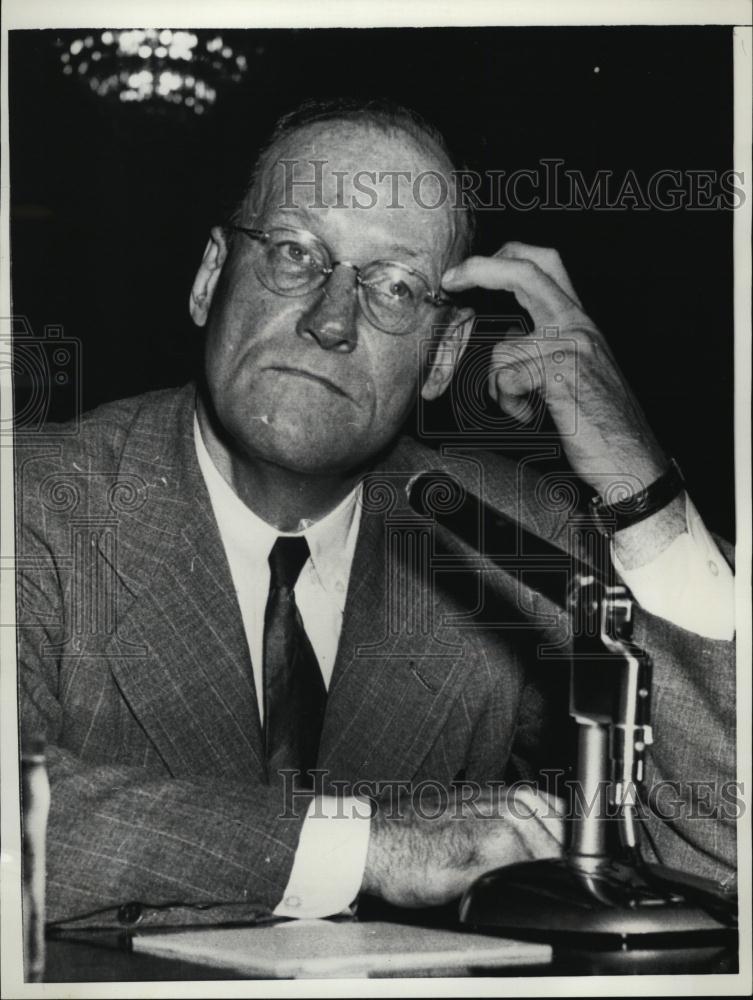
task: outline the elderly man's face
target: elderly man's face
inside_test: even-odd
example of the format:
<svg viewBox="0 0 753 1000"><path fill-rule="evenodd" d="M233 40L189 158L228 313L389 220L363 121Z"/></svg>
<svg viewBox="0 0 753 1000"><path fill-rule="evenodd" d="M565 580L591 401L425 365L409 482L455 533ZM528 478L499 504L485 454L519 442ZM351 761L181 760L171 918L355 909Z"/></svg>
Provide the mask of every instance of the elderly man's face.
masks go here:
<svg viewBox="0 0 753 1000"><path fill-rule="evenodd" d="M325 286L300 296L284 297L263 284L254 265L265 247L237 232L228 246L217 229L195 287L203 287L209 303L206 360L207 383L218 418L239 452L300 472L335 474L352 471L377 453L396 436L414 402L419 385L429 399L443 390L459 353L458 341L448 342L440 366L430 370L420 364L419 345L432 334L432 324L452 321L448 308L426 309L421 326L400 337L376 328L359 308L355 270L337 266ZM450 258L455 224L451 207L425 208L414 201L407 186L396 208L390 180L378 186L378 204L366 209L353 206L352 197L367 201L352 185L353 176L362 170L409 171L414 178L423 171L448 169L435 156L404 135L389 137L380 131L343 122L309 126L294 134L277 152L265 178L258 212L241 220L244 225L268 231L275 227L293 227L311 232L329 248L333 260L363 266L375 260L397 260L423 273L435 291ZM287 199L277 157L297 161L295 177L313 177L310 160L325 160L322 199L329 207L344 203L346 207L317 208L312 190L299 186ZM436 195L423 187L421 200L428 205Z"/></svg>

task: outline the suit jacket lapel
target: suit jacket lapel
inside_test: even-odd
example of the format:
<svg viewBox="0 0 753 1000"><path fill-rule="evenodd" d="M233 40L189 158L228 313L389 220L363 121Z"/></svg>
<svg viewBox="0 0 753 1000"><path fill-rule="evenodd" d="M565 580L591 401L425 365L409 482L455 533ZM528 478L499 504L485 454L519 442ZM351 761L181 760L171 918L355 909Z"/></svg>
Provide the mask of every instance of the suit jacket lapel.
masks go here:
<svg viewBox="0 0 753 1000"><path fill-rule="evenodd" d="M144 481L144 503L122 513L124 527L117 568L127 596L118 606L118 632L146 649L146 656L114 656L111 668L126 700L174 775L203 773L248 774L250 769L262 776L266 774L259 717L248 647L226 556L195 455L193 437L194 392L188 387L176 395L168 412L146 406L133 425L123 453L120 472Z"/></svg>
<svg viewBox="0 0 753 1000"><path fill-rule="evenodd" d="M408 621L406 610L429 600L432 590L423 570L427 562L419 553L419 536L426 538L426 524L406 509L401 500L409 475L418 470L410 462L405 468L393 457L390 469L374 472L374 482L384 483L396 502L391 512L371 511L366 486L359 538L352 567L342 633L330 688L318 764L326 770L325 781L340 780L410 778L429 751L450 710L468 652L455 630L441 627L442 604L428 610L429 633L417 621Z"/></svg>

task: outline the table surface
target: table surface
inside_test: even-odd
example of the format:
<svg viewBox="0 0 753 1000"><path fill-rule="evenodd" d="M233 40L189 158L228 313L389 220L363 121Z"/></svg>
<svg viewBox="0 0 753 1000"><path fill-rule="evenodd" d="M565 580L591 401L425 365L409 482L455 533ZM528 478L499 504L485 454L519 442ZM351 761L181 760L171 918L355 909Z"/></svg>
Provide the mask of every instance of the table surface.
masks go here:
<svg viewBox="0 0 753 1000"><path fill-rule="evenodd" d="M45 983L106 982L241 980L249 977L231 970L127 951L123 948L70 940L51 940L47 942ZM587 949L556 948L553 964L527 967L514 966L478 972L484 976L533 976L676 974L737 973L737 949L718 946L659 950L606 952Z"/></svg>

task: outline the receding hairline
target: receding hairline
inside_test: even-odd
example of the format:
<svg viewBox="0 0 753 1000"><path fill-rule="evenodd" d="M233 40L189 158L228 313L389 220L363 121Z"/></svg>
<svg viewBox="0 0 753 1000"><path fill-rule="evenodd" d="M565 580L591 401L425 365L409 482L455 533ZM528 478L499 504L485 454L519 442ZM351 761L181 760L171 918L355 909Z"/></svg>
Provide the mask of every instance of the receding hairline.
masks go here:
<svg viewBox="0 0 753 1000"><path fill-rule="evenodd" d="M287 124L285 117L281 120L257 158L250 180L234 214L234 221L240 221L240 217L255 219L260 212L271 181L271 168L283 158L286 151L307 132L337 130L347 134L376 132L392 138L400 138L423 156L433 159L439 170L447 179L449 185L456 167L440 133L427 123L414 117L403 108L396 116L380 112L359 117L354 114L334 112L307 120L297 121ZM469 254L473 235L473 218L467 208L454 206L448 215L450 230L450 257L454 259Z"/></svg>
<svg viewBox="0 0 753 1000"><path fill-rule="evenodd" d="M415 134L399 123L390 124L367 120L361 122L347 118L337 119L333 118L302 123L293 127L290 131L274 136L260 154L243 200L247 202L255 194L254 190L262 179L267 176L271 167L280 162L296 143L308 133L340 132L346 135L354 135L358 133L381 133L392 138L403 138L416 151L435 160L441 172L449 178L455 169L446 151L434 141L430 135Z"/></svg>

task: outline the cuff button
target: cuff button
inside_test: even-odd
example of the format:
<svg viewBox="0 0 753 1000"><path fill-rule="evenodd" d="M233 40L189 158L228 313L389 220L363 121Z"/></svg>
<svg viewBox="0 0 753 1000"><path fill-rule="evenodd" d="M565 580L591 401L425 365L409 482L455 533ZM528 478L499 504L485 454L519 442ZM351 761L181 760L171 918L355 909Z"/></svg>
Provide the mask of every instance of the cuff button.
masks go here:
<svg viewBox="0 0 753 1000"><path fill-rule="evenodd" d="M299 897L294 895L290 895L284 898L285 905L292 908L297 908L301 905L301 901Z"/></svg>
<svg viewBox="0 0 753 1000"><path fill-rule="evenodd" d="M713 576L718 576L719 572L719 569L716 562L712 560L708 560L708 567Z"/></svg>
<svg viewBox="0 0 753 1000"><path fill-rule="evenodd" d="M143 915L143 906L138 902L130 902L119 907L117 914L117 918L120 923L125 925L134 926L141 922Z"/></svg>

